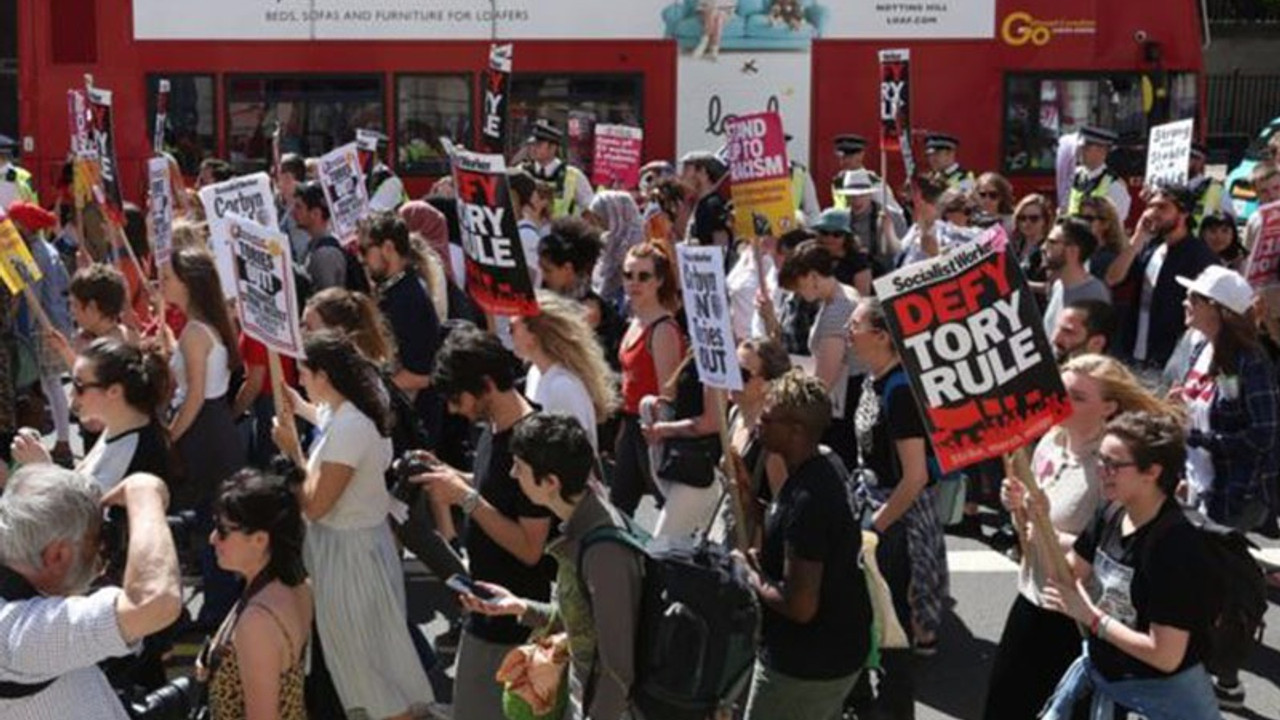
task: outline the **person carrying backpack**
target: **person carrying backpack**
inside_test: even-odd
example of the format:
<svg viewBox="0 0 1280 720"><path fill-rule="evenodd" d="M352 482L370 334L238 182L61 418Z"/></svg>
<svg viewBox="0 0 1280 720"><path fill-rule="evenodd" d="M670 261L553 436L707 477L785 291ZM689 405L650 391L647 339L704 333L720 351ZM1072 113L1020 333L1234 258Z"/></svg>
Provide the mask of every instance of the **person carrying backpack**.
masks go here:
<svg viewBox="0 0 1280 720"><path fill-rule="evenodd" d="M1044 606L1070 616L1089 633L1082 654L1066 672L1040 717L1044 720L1068 720L1077 702L1091 693L1091 717L1111 717L1117 705L1153 720L1215 720L1221 716L1204 662L1208 656L1209 631L1227 590L1201 533L1186 519L1174 496L1186 455L1186 434L1173 416L1129 411L1108 422L1097 456L1103 498L1111 503L1077 539L1068 559L1079 582L1068 585L1051 580L1043 592ZM1086 580L1100 588L1096 604L1083 587Z"/></svg>
<svg viewBox="0 0 1280 720"><path fill-rule="evenodd" d="M841 717L843 702L856 683L870 648L872 605L859 561L862 538L843 468L836 456L820 453L820 441L831 417L831 402L823 381L793 369L773 383L760 418L760 438L766 449L783 457L789 472L766 516L762 549L752 554L750 579L764 608L763 639L755 668L745 714L746 720L835 720Z"/></svg>
<svg viewBox="0 0 1280 720"><path fill-rule="evenodd" d="M294 259L304 268L300 278L299 297L302 302L319 291L332 287L344 287L349 290L368 293L371 288L358 259L343 249L341 242L331 234L330 211L320 182L305 182L296 186L291 214L296 225L307 233L311 239L304 257Z"/></svg>
<svg viewBox="0 0 1280 720"><path fill-rule="evenodd" d="M642 562L637 552L621 542L591 542L592 535L608 529L622 530L629 527L624 515L587 483L594 466L594 451L580 422L566 413L538 413L526 417L515 427L510 446L514 458L513 473L526 497L551 511L561 520L563 534L547 546L546 552L558 561L556 593L552 604L518 597L505 588L491 583L476 582L480 593L490 595L486 600L472 594L461 595L463 605L472 612L493 616L513 616L534 629L557 623L567 632L571 658L569 683L573 711L565 717L610 720L629 717L642 592Z"/></svg>

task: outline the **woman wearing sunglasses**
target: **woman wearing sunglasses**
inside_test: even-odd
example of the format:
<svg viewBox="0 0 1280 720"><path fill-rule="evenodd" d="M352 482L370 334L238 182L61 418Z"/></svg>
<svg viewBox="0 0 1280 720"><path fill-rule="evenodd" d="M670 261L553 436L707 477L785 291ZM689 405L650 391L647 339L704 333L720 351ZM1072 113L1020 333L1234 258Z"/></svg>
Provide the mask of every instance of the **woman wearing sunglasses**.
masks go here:
<svg viewBox="0 0 1280 720"><path fill-rule="evenodd" d="M224 482L214 502L215 526L210 538L220 567L245 579L245 591L200 658L198 672L207 675L211 720L303 720L307 717L304 699L304 649L308 643L313 615L313 600L303 561L304 524L294 487L282 478L264 475L255 470L243 470Z"/></svg>
<svg viewBox="0 0 1280 720"><path fill-rule="evenodd" d="M631 319L621 342L619 357L622 370L622 421L616 444L616 469L610 489L610 500L617 508L630 515L634 514L641 498L652 486L648 447L640 425L640 405L644 396L674 397L672 390L662 386L665 380L673 377L685 354L686 340L672 314L679 305L679 290L672 260L660 246L652 241L629 248L623 264L623 288L630 305Z"/></svg>
<svg viewBox="0 0 1280 720"><path fill-rule="evenodd" d="M73 406L81 419L99 424L103 429L97 440L76 469L94 478L105 492L131 474L142 472L153 474L171 483L174 479L167 431L159 416L168 388L168 370L161 356L147 353L116 338L103 337L84 348L76 359L72 371ZM24 430L15 438L12 449L15 461L21 464L51 461L49 452L40 443L39 437Z"/></svg>
<svg viewBox="0 0 1280 720"><path fill-rule="evenodd" d="M1012 186L1004 176L994 172L986 172L978 177L974 194L976 198L978 208L983 215L998 220L1007 233L1012 233L1014 229L1013 217L1014 207Z"/></svg>
<svg viewBox="0 0 1280 720"><path fill-rule="evenodd" d="M1053 207L1045 196L1038 194L1032 194L1024 197L1017 205L1014 212L1014 222L1015 228L1010 239L1010 245L1017 258L1028 283L1037 294L1044 295L1047 290L1046 272L1043 266L1043 244L1055 222Z"/></svg>
<svg viewBox="0 0 1280 720"><path fill-rule="evenodd" d="M1073 407L1072 415L1044 436L1036 446L1030 467L1048 502L1046 509L1061 546L1067 549L1092 521L1103 504L1097 468L1098 447L1108 420L1129 411L1168 412L1164 404L1142 387L1132 373L1118 360L1100 355L1086 354L1069 361L1062 369L1062 378ZM1080 635L1073 621L1045 606L1041 592L1049 572L1041 555L1026 549L1021 559L1018 595L1008 614L992 668L984 720L1018 720L1035 717L1065 671L1080 652ZM1017 480L1005 479L1000 500L1017 522L1027 527L1030 511L1027 495Z"/></svg>
<svg viewBox="0 0 1280 720"><path fill-rule="evenodd" d="M1221 717L1211 681L1202 662L1210 603L1204 589L1208 563L1202 542L1173 497L1186 459L1186 439L1180 421L1171 416L1138 412L1123 414L1108 423L1096 456L1103 500L1114 504L1095 518L1075 542L1067 558L1079 581L1064 585L1051 580L1043 592L1044 606L1064 614L1088 632L1085 652L1068 668L1043 713L1042 720L1069 720L1076 704L1091 693L1091 717L1112 717L1117 705L1151 720L1214 720ZM1084 589L1083 581L1102 588L1096 604Z"/></svg>

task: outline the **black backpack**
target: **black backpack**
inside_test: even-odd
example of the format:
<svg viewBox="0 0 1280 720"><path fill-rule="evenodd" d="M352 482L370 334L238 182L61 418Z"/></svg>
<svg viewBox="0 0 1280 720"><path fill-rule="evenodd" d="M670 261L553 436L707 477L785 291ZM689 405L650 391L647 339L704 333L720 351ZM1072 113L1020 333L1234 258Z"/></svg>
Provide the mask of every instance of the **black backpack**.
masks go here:
<svg viewBox="0 0 1280 720"><path fill-rule="evenodd" d="M672 545L664 539L653 540L628 518L626 529L608 525L589 532L580 543L578 559L579 578L586 549L599 542L616 542L632 548L643 557L642 596L635 648L635 676L630 699L646 717L667 720L702 720L736 696L749 677L755 662L761 616L759 601L743 570L724 547L703 540L694 544ZM587 687L588 699L593 688Z"/></svg>
<svg viewBox="0 0 1280 720"><path fill-rule="evenodd" d="M342 252L345 262L345 276L343 285L347 290L369 294L371 289L368 279L358 258L352 253L344 249L333 236L324 236L318 240L309 248L308 253L313 252L321 248L333 248ZM304 307L307 301L316 291L305 265L295 261L294 266L295 287L297 291L299 311Z"/></svg>
<svg viewBox="0 0 1280 720"><path fill-rule="evenodd" d="M1205 548L1206 597L1212 602L1205 613L1210 622L1205 630L1204 664L1210 673L1237 670L1244 665L1255 645L1262 643L1264 619L1268 604L1265 576L1250 551L1255 545L1239 530L1218 524L1196 511L1183 508L1183 514L1201 539ZM1163 527L1155 528L1144 552L1147 556L1158 539L1171 523L1166 521Z"/></svg>

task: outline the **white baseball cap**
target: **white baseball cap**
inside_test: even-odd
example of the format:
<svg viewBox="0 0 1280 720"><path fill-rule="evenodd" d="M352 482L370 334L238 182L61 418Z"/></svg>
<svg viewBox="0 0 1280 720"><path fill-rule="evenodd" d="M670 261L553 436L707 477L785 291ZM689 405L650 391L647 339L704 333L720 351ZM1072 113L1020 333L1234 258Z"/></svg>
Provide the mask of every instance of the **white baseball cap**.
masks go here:
<svg viewBox="0 0 1280 720"><path fill-rule="evenodd" d="M1191 292L1204 296L1238 314L1245 314L1253 304L1254 292L1249 283L1238 273L1221 266L1209 266L1194 280L1181 276L1176 278L1177 282Z"/></svg>

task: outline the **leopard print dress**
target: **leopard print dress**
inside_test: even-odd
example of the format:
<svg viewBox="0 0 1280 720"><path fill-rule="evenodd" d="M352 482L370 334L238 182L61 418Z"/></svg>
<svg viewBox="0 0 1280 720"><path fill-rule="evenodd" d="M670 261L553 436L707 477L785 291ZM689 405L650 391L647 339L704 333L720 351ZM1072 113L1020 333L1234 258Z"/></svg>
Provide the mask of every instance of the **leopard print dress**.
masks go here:
<svg viewBox="0 0 1280 720"><path fill-rule="evenodd" d="M208 697L212 720L244 720L246 712L237 656L233 645L228 642L215 651L219 657L219 661L208 682ZM279 720L307 720L304 695L304 663L299 659L280 675ZM286 626L271 609L261 603L250 603L266 612L277 625L288 643L293 648L292 636Z"/></svg>

